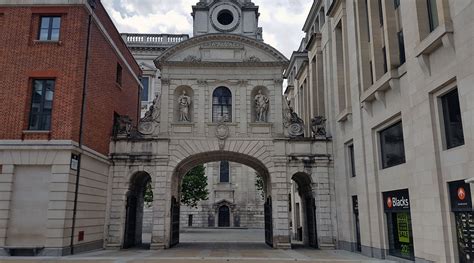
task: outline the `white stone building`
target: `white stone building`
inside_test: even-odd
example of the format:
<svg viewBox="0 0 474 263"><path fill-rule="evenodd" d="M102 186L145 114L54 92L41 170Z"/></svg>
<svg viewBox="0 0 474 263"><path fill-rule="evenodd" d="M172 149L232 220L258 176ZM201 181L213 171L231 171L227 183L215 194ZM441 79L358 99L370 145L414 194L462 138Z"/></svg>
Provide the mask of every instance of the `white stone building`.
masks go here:
<svg viewBox="0 0 474 263"><path fill-rule="evenodd" d="M426 1L394 0L365 1L347 0L315 0L303 28L306 35L300 47L293 55L285 75L288 79L288 86L285 93L307 125L313 116L322 115L328 120L327 132L333 140L337 206L337 233L338 247L378 258L388 258L403 262L474 262L474 227L471 186L463 181L473 177L472 170L474 166L473 97L474 70L472 63L474 52L474 2L470 0L430 0Z"/></svg>

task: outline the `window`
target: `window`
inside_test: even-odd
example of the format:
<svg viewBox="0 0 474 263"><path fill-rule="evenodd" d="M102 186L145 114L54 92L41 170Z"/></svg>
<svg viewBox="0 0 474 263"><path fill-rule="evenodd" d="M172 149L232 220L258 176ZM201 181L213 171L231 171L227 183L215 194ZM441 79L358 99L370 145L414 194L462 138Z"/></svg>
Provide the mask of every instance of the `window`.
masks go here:
<svg viewBox="0 0 474 263"><path fill-rule="evenodd" d="M122 69L121 65L117 63L116 76L116 83L120 85L121 87L122 83Z"/></svg>
<svg viewBox="0 0 474 263"><path fill-rule="evenodd" d="M427 6L429 25L430 32L434 31L438 26L439 25L438 16L437 4L436 3L437 0L427 0Z"/></svg>
<svg viewBox="0 0 474 263"><path fill-rule="evenodd" d="M397 34L398 39L399 51L399 55L400 65L404 64L406 61L405 49L404 44L404 38L403 31L399 31Z"/></svg>
<svg viewBox="0 0 474 263"><path fill-rule="evenodd" d="M321 28L325 23L325 17L324 8L321 8L321 9L319 13L319 24Z"/></svg>
<svg viewBox="0 0 474 263"><path fill-rule="evenodd" d="M354 149L354 145L352 144L348 146L348 150L349 158L351 173L351 177L356 177L355 160Z"/></svg>
<svg viewBox="0 0 474 263"><path fill-rule="evenodd" d="M149 100L149 82L150 78L148 77L142 77L141 79L141 83L143 87L143 89L141 93L141 101L146 102Z"/></svg>
<svg viewBox="0 0 474 263"><path fill-rule="evenodd" d="M396 10L400 5L400 0L394 0L394 6Z"/></svg>
<svg viewBox="0 0 474 263"><path fill-rule="evenodd" d="M220 164L220 182L223 183L229 183L229 162L227 161L221 161Z"/></svg>
<svg viewBox="0 0 474 263"><path fill-rule="evenodd" d="M218 121L231 122L232 120L232 95L229 89L225 87L220 87L215 89L213 93L213 101L212 116L213 122L220 122Z"/></svg>
<svg viewBox="0 0 474 263"><path fill-rule="evenodd" d="M464 145L464 141L463 128L459 101L458 90L454 89L441 97L443 116L446 148L449 149L463 145Z"/></svg>
<svg viewBox="0 0 474 263"><path fill-rule="evenodd" d="M402 124L401 121L381 131L380 132L381 157L382 165L383 169L398 165L406 162L405 158L404 143Z"/></svg>
<svg viewBox="0 0 474 263"><path fill-rule="evenodd" d="M368 11L369 9L368 4L368 0L365 0L365 14L364 14L366 21L367 31L368 37L368 41L370 44L371 40L371 36L370 29L369 18Z"/></svg>
<svg viewBox="0 0 474 263"><path fill-rule="evenodd" d="M378 2L379 14L379 18L380 26L383 26L384 23L383 12L382 0L379 0Z"/></svg>
<svg viewBox="0 0 474 263"><path fill-rule="evenodd" d="M33 80L33 89L31 106L29 122L29 130L47 131L51 129L51 117L53 101L54 90L55 82L54 80Z"/></svg>
<svg viewBox="0 0 474 263"><path fill-rule="evenodd" d="M373 66L372 61L369 61L370 78L371 85L375 84L374 83L374 79Z"/></svg>
<svg viewBox="0 0 474 263"><path fill-rule="evenodd" d="M386 49L384 46L382 49L383 61L383 65L384 73L387 73L388 69L387 60L387 56Z"/></svg>
<svg viewBox="0 0 474 263"><path fill-rule="evenodd" d="M59 39L60 27L61 21L61 17L57 16L45 16L40 18L40 26L38 39L44 41L58 41Z"/></svg>

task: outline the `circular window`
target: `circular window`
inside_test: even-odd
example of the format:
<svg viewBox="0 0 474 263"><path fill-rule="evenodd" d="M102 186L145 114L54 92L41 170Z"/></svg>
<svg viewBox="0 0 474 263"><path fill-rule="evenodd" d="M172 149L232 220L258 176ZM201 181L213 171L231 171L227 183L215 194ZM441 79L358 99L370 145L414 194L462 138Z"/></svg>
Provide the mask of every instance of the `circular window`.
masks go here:
<svg viewBox="0 0 474 263"><path fill-rule="evenodd" d="M223 25L227 25L231 24L234 20L233 14L228 10L223 10L219 12L217 18L218 22Z"/></svg>

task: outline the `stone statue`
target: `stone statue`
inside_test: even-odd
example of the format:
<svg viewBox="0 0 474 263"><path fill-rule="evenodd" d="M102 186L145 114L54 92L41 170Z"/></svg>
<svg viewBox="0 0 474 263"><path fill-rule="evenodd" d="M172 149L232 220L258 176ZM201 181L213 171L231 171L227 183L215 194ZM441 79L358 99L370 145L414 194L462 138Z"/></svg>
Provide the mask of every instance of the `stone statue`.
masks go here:
<svg viewBox="0 0 474 263"><path fill-rule="evenodd" d="M315 138L318 137L326 138L326 119L322 116L317 116L312 119L311 120L311 129Z"/></svg>
<svg viewBox="0 0 474 263"><path fill-rule="evenodd" d="M159 104L160 96L157 94L154 99L151 106L150 106L148 110L140 121L143 122L147 122L152 121L159 122L160 113Z"/></svg>
<svg viewBox="0 0 474 263"><path fill-rule="evenodd" d="M255 96L256 112L256 122L266 122L266 117L268 110L269 105L269 101L268 97L263 94L262 95L262 90L259 90L257 95Z"/></svg>
<svg viewBox="0 0 474 263"><path fill-rule="evenodd" d="M189 108L191 104L191 97L190 97L186 95L186 91L183 90L182 95L178 98L179 114L179 121L182 122L190 122L189 109Z"/></svg>
<svg viewBox="0 0 474 263"><path fill-rule="evenodd" d="M303 121L293 109L290 105L290 102L286 100L287 99L283 97L283 115L284 127L285 127L287 131L287 135L291 138L305 137L304 136L304 123Z"/></svg>

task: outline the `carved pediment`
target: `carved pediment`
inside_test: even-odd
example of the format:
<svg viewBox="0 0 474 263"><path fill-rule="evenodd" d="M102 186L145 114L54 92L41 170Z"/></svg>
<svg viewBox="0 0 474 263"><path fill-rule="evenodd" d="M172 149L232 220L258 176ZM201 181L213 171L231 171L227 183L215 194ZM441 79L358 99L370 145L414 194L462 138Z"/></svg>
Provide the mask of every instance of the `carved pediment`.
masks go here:
<svg viewBox="0 0 474 263"><path fill-rule="evenodd" d="M179 43L166 51L159 57L155 61L156 66L160 69L163 65L190 64L206 65L214 63L233 63L232 66L239 66L234 63L269 65L279 65L284 66L288 64L288 59L277 50L269 45L257 40L240 35L228 34L209 34L198 36Z"/></svg>

